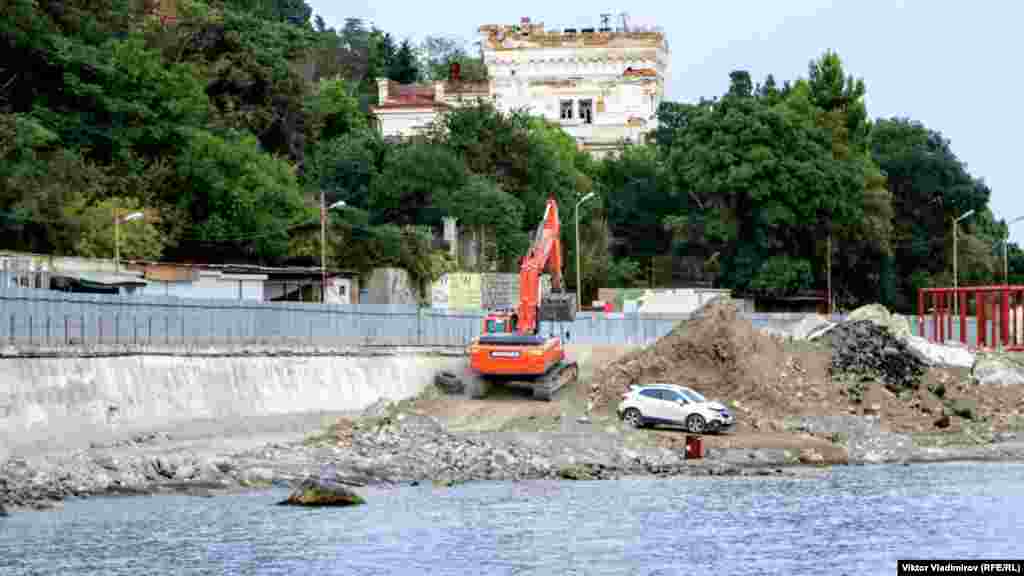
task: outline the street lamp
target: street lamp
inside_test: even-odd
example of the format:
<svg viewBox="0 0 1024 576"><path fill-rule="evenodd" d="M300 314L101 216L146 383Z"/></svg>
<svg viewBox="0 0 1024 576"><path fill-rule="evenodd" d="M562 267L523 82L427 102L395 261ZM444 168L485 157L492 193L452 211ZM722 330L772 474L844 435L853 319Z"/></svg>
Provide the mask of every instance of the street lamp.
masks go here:
<svg viewBox="0 0 1024 576"><path fill-rule="evenodd" d="M1009 238L1009 226L1024 219L1024 216L1015 218L1007 223L1007 232L1006 236L1003 241L1004 271L1004 284L1008 285L1008 263L1007 246Z"/></svg>
<svg viewBox="0 0 1024 576"><path fill-rule="evenodd" d="M115 273L119 275L119 263L120 257L119 244L120 240L119 225L122 220L125 222L129 222L143 217L144 213L140 211L131 213L123 217L119 217L117 210L115 210L114 226L115 238L114 256L115 266Z"/></svg>
<svg viewBox="0 0 1024 576"><path fill-rule="evenodd" d="M336 201L329 206L325 206L325 195L322 189L320 193L321 221L321 236L320 240L321 246L321 261L320 259L322 280L321 287L321 303L325 302L326 288L326 215L328 211L335 208L347 206L346 202L342 200Z"/></svg>
<svg viewBox="0 0 1024 576"><path fill-rule="evenodd" d="M958 286L958 278L957 261L958 253L957 249L958 233L958 226L959 222L972 215L976 210L972 209L955 219L953 225L953 262L954 284L954 313L959 315L958 304L960 298L957 290Z"/></svg>
<svg viewBox="0 0 1024 576"><path fill-rule="evenodd" d="M581 268L580 245L578 210L583 203L595 196L595 192L590 192L581 198L575 205L574 215L575 223L576 256L577 288L577 311L581 311L581 299L582 295L581 278Z"/></svg>

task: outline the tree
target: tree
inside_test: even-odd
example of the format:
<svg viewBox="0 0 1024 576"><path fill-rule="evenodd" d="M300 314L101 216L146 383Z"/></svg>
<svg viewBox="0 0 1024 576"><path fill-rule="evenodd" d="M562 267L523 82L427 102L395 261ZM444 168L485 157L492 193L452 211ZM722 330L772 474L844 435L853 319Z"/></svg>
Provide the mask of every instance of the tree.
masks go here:
<svg viewBox="0 0 1024 576"><path fill-rule="evenodd" d="M766 283L755 279L770 276L775 268L788 262L804 268L802 261L815 262L817 244L814 232L819 222L830 220L841 224L855 221L862 213L863 167L859 162L838 160L832 156L831 136L814 123L814 116L783 104L773 105L751 94L746 75L734 73L731 88L717 103L704 102L686 110L687 122L672 135L673 143L667 158L676 200L684 210L665 221L688 246L698 242L704 255L718 254L722 263L722 283L739 291L765 289ZM796 282L784 282L781 288L790 291L812 287L813 278L801 273L794 276ZM770 260L773 255L786 254L790 261Z"/></svg>
<svg viewBox="0 0 1024 576"><path fill-rule="evenodd" d="M652 146L633 146L625 149L622 154L606 159L602 164L598 178L598 187L606 199L608 223L612 233L619 241L618 246L613 252L619 258L648 261L655 256L668 253L672 247L672 233L662 225L665 218L675 213L679 206L675 196L664 164L658 156L658 150Z"/></svg>
<svg viewBox="0 0 1024 576"><path fill-rule="evenodd" d="M292 168L285 161L262 152L255 138L250 135L228 139L205 132L197 131L192 133L187 149L178 160L176 168L177 188L177 207L192 223L190 233L182 242L194 249L203 248L211 258L216 254L222 259L237 260L255 259L270 263L286 254L289 226L303 221L302 196ZM305 212L306 219L315 218L315 212Z"/></svg>
<svg viewBox="0 0 1024 576"><path fill-rule="evenodd" d="M871 129L870 142L872 156L887 176L888 190L892 193L895 264L898 290L896 306L904 311L916 308L916 287L912 280L917 272L934 279L945 273L951 283L952 241L951 228L953 219L973 208L977 213L961 225L962 250L971 241L965 238L971 231L984 230L991 246L1001 237L1005 229L997 226L987 208L990 192L983 182L972 177L951 149L950 144L940 133L912 120L895 118L879 120ZM991 269L990 264L960 259L968 270ZM977 257L984 252L975 250Z"/></svg>
<svg viewBox="0 0 1024 576"><path fill-rule="evenodd" d="M314 142L330 140L367 127L367 120L360 110L358 101L354 96L351 84L339 77L331 79L321 79L307 99L305 110L307 120L308 140Z"/></svg>
<svg viewBox="0 0 1024 576"><path fill-rule="evenodd" d="M220 20L212 17L197 17L196 21L186 24L196 32L183 38L178 58L192 58L206 62L206 93L217 110L215 127L222 130L244 130L256 135L263 147L271 152L284 155L301 167L305 150L304 108L307 84L295 63L304 60L314 45L315 36L312 30L264 20L259 17L227 11Z"/></svg>
<svg viewBox="0 0 1024 576"><path fill-rule="evenodd" d="M84 199L79 199L64 208L70 220L73 219L79 221L80 233L74 247L77 255L94 258L109 258L114 254L115 242L112 225L115 214L125 215L145 209L135 198L110 198L96 204L90 205L85 204ZM119 227L119 251L122 258L131 258L147 260L158 260L163 252L165 240L152 217L155 213L150 210L146 218L121 223Z"/></svg>
<svg viewBox="0 0 1024 576"><path fill-rule="evenodd" d="M436 200L437 204L449 215L458 218L460 224L466 229L481 229L494 239L495 252L487 255L487 260L501 262L505 269L512 268L526 252L530 243L529 235L522 230L524 206L521 201L506 192L492 180L484 176L471 175L463 186Z"/></svg>
<svg viewBox="0 0 1024 576"><path fill-rule="evenodd" d="M324 190L328 202L332 203L339 200L345 201L347 205L364 210L369 207L369 196L372 183L380 174L387 148L377 132L371 129L362 129L320 143L313 156L310 168L306 173L306 187L315 191Z"/></svg>
<svg viewBox="0 0 1024 576"><path fill-rule="evenodd" d="M473 82L487 80L487 70L481 59L472 57L467 53L462 42L454 38L432 35L426 37L422 44L423 62L423 76L432 80L449 80L450 71L453 64L458 64L460 68L460 77L462 81Z"/></svg>
<svg viewBox="0 0 1024 576"><path fill-rule="evenodd" d="M448 148L424 142L416 142L400 146L387 155L379 177L373 179L370 187L369 204L373 223L391 222L401 225L438 225L444 213L436 201L449 197L466 183L468 174L464 162Z"/></svg>
<svg viewBox="0 0 1024 576"><path fill-rule="evenodd" d="M393 62L391 62L388 73L389 78L401 84L412 84L418 82L421 77L419 68L417 64L417 58L415 50L409 40L403 40L395 54Z"/></svg>

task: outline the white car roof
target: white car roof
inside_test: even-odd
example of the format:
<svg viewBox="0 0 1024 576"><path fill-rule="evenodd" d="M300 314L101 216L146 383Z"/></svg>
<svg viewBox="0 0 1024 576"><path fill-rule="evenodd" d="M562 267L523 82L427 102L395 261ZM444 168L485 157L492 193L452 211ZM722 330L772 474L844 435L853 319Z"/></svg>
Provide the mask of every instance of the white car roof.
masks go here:
<svg viewBox="0 0 1024 576"><path fill-rule="evenodd" d="M664 383L650 383L648 384L634 385L630 388L637 389L649 389L656 388L693 391L691 388L684 386L676 384Z"/></svg>

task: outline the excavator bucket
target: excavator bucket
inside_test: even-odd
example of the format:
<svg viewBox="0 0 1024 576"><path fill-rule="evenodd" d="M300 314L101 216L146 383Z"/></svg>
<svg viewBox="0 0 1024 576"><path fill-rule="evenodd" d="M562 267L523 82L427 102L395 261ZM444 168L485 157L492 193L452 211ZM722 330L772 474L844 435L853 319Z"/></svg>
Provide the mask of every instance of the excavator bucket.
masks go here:
<svg viewBox="0 0 1024 576"><path fill-rule="evenodd" d="M576 316L577 306L576 293L551 293L542 298L539 314L541 321L574 321Z"/></svg>

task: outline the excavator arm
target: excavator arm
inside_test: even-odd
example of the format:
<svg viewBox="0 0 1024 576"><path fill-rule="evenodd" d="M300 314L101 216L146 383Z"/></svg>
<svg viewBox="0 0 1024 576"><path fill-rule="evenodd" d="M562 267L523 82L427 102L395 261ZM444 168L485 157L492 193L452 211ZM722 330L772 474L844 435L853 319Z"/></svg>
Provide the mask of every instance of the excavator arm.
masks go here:
<svg viewBox="0 0 1024 576"><path fill-rule="evenodd" d="M535 234L533 243L529 251L520 261L520 297L517 311L518 319L516 330L522 334L537 334L541 320L550 321L571 321L575 319L576 305L575 294L565 292L562 275L562 246L560 238L560 226L557 203L553 197L547 201L545 214ZM552 292L541 299L540 277L545 271L551 275Z"/></svg>

